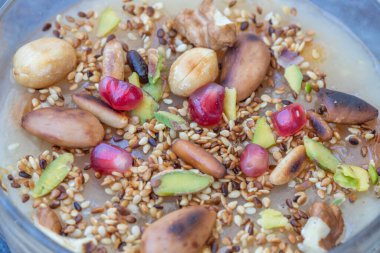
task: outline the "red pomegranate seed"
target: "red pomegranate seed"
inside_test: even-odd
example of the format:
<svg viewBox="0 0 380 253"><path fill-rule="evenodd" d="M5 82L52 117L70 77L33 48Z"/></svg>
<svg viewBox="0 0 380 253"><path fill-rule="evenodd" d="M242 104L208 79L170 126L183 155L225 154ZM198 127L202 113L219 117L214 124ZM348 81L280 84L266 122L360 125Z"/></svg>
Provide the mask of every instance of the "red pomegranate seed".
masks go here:
<svg viewBox="0 0 380 253"><path fill-rule="evenodd" d="M202 126L211 126L215 125L219 123L222 117L223 110L223 106L225 91L224 87L215 83L211 83L198 89L189 97L189 110L191 118L195 122Z"/></svg>
<svg viewBox="0 0 380 253"><path fill-rule="evenodd" d="M246 146L242 153L240 157L240 167L243 173L248 176L251 177L258 177L262 175L268 170L269 166L269 156L267 150L262 147L259 145L251 143Z"/></svg>
<svg viewBox="0 0 380 253"><path fill-rule="evenodd" d="M293 135L299 131L306 125L307 119L305 110L302 105L294 103L288 106L279 111L275 112L271 117L274 127L278 135L286 137Z"/></svg>
<svg viewBox="0 0 380 253"><path fill-rule="evenodd" d="M123 173L129 169L132 165L133 159L130 153L116 146L110 145L105 143L101 143L95 147L92 151L91 156L91 166L94 170L99 172L103 174L111 174L115 171L118 172Z"/></svg>
<svg viewBox="0 0 380 253"><path fill-rule="evenodd" d="M140 88L132 84L108 76L103 78L99 84L99 92L102 97L113 109L121 111L128 111L136 108L143 99L143 94Z"/></svg>

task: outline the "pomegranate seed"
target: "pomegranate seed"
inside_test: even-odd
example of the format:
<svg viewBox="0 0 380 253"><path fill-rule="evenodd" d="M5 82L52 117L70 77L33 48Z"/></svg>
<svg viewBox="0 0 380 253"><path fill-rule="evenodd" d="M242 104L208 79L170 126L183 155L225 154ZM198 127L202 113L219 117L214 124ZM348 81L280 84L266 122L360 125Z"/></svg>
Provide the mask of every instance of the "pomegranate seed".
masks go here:
<svg viewBox="0 0 380 253"><path fill-rule="evenodd" d="M271 117L274 127L278 135L286 137L293 135L302 129L305 125L307 121L306 114L305 110L302 105L294 103L286 107L281 110L274 113Z"/></svg>
<svg viewBox="0 0 380 253"><path fill-rule="evenodd" d="M121 111L128 111L136 108L143 99L143 94L140 88L132 84L108 76L103 78L99 84L99 92L102 97L113 109Z"/></svg>
<svg viewBox="0 0 380 253"><path fill-rule="evenodd" d="M123 173L129 169L132 165L133 159L130 153L116 146L110 145L105 143L101 143L95 147L92 151L91 156L91 166L94 170L99 172L103 174L111 174L115 171L118 172Z"/></svg>
<svg viewBox="0 0 380 253"><path fill-rule="evenodd" d="M189 109L190 115L192 120L196 122L202 126L211 126L215 125L221 121L223 110L223 106L225 91L224 87L215 83L211 83L198 89L190 95L189 100Z"/></svg>
<svg viewBox="0 0 380 253"><path fill-rule="evenodd" d="M251 143L246 146L241 155L240 160L240 167L243 173L248 176L251 177L258 177L262 175L268 170L269 166L269 156L267 150L262 147L259 145Z"/></svg>

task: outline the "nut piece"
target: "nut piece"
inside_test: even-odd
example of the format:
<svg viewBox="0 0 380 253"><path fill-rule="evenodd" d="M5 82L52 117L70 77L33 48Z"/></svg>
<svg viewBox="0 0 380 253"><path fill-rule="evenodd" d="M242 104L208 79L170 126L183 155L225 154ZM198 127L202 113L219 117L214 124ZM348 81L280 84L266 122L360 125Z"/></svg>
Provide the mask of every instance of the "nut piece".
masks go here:
<svg viewBox="0 0 380 253"><path fill-rule="evenodd" d="M323 202L316 202L310 206L309 211L309 217L318 217L325 223L329 226L330 230L329 234L319 242L319 245L325 249L328 250L336 246L343 232L344 228L344 222L341 211L337 206L333 205L329 205Z"/></svg>
<svg viewBox="0 0 380 253"><path fill-rule="evenodd" d="M237 91L237 100L241 101L250 96L259 86L265 77L270 63L270 53L269 49L261 39L252 33L244 33L239 35L237 40L233 47L229 48L226 53L222 65L221 80L221 84L231 88L235 88Z"/></svg>
<svg viewBox="0 0 380 253"><path fill-rule="evenodd" d="M118 112L114 110L107 104L101 100L95 97L88 94L75 94L72 96L73 100L78 106L80 108L91 113L95 116L102 122L112 127L117 128L125 128L128 124L128 118L125 114Z"/></svg>
<svg viewBox="0 0 380 253"><path fill-rule="evenodd" d="M309 111L308 114L311 125L314 129L318 137L323 141L329 141L333 136L333 132L332 130L326 121L324 121L322 117L318 114L315 113L311 111Z"/></svg>
<svg viewBox="0 0 380 253"><path fill-rule="evenodd" d="M13 74L16 81L20 84L27 87L38 89L45 88L54 84L66 77L68 73L74 69L76 64L76 53L74 48L69 43L62 39L54 38L42 38L28 43L18 49L13 58Z"/></svg>
<svg viewBox="0 0 380 253"><path fill-rule="evenodd" d="M270 175L270 182L275 185L282 185L287 183L300 174L302 170L306 167L307 162L306 161L306 157L305 146L301 145L295 148L288 153L279 163Z"/></svg>
<svg viewBox="0 0 380 253"><path fill-rule="evenodd" d="M225 173L225 169L223 165L213 156L201 147L190 142L185 140L177 139L172 146L172 151L180 158L190 165L206 174L208 174L218 179L223 178Z"/></svg>
<svg viewBox="0 0 380 253"><path fill-rule="evenodd" d="M361 124L368 121L376 119L378 116L378 111L376 108L365 101L355 96L344 93L323 88L322 87L318 93L318 103L320 106L319 110L324 114L322 116L325 121L341 124Z"/></svg>
<svg viewBox="0 0 380 253"><path fill-rule="evenodd" d="M141 249L141 253L154 253L158 252L173 253L195 253L200 252L210 236L216 220L216 213L203 206L193 206L177 210L168 214L147 227L142 236Z"/></svg>
<svg viewBox="0 0 380 253"><path fill-rule="evenodd" d="M104 134L104 129L98 119L88 112L80 109L71 109L54 107L50 107L33 111L23 116L21 124L23 128L31 134L53 144L65 147L80 148L87 148L95 146L103 140Z"/></svg>
<svg viewBox="0 0 380 253"><path fill-rule="evenodd" d="M217 77L219 72L218 66L217 55L213 50L204 48L194 48L187 51L180 56L176 60L172 65L170 69L169 78L169 83L171 91L175 94L179 96L186 97L190 96L194 91L203 86L209 83L214 81Z"/></svg>
<svg viewBox="0 0 380 253"><path fill-rule="evenodd" d="M47 228L53 232L57 234L61 234L62 227L61 222L57 214L51 209L47 207L40 207L36 210L35 214L35 217L38 223L42 226Z"/></svg>
<svg viewBox="0 0 380 253"><path fill-rule="evenodd" d="M120 42L115 39L113 39L106 44L103 51L103 63L102 68L103 72L103 76L110 76L115 78L119 80L124 80L124 64L125 56L124 51Z"/></svg>
<svg viewBox="0 0 380 253"><path fill-rule="evenodd" d="M236 39L236 25L232 22L219 11L215 7L212 0L204 0L197 11L186 9L177 15L173 23L175 29L189 40L193 44L198 47L203 47L210 48L214 50L218 50L227 47L232 46Z"/></svg>

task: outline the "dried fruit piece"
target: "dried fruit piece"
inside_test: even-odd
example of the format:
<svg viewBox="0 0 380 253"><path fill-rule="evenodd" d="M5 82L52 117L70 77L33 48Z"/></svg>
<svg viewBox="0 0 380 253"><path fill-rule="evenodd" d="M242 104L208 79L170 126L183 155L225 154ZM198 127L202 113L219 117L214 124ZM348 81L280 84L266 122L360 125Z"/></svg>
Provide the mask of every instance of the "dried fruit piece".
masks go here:
<svg viewBox="0 0 380 253"><path fill-rule="evenodd" d="M150 96L147 93L143 92L143 98L141 103L135 109L131 111L131 115L134 116L138 116L141 123L145 122L146 120L151 119L154 117L154 112L158 110L159 108L159 104Z"/></svg>
<svg viewBox="0 0 380 253"><path fill-rule="evenodd" d="M132 70L138 74L140 82L145 84L146 83L148 82L148 67L146 63L139 53L137 51L133 50L129 50L127 53L127 58L128 64Z"/></svg>
<svg viewBox="0 0 380 253"><path fill-rule="evenodd" d="M216 220L216 212L204 206L189 206L172 212L159 219L145 229L141 241L141 253L155 253L159 252L172 253L196 253L200 252L210 236L214 227Z"/></svg>
<svg viewBox="0 0 380 253"><path fill-rule="evenodd" d="M331 122L341 124L361 124L368 121L378 118L378 110L374 107L365 101L355 96L344 93L323 88L321 88L318 93L318 102L320 106L320 111L323 113L323 117L327 122Z"/></svg>
<svg viewBox="0 0 380 253"><path fill-rule="evenodd" d="M269 166L269 156L267 150L260 146L256 144L251 143L246 146L242 153L240 157L240 167L244 174L250 177L258 177L262 175L268 170Z"/></svg>
<svg viewBox="0 0 380 253"><path fill-rule="evenodd" d="M300 92L303 78L303 74L302 73L297 65L291 65L285 69L285 73L284 75L291 89L297 94L301 93Z"/></svg>
<svg viewBox="0 0 380 253"><path fill-rule="evenodd" d="M371 160L369 164L368 171L370 178L371 182L373 185L377 184L378 180L378 175L377 171L375 167L375 164L373 160Z"/></svg>
<svg viewBox="0 0 380 253"><path fill-rule="evenodd" d="M91 155L91 166L94 170L104 174L112 174L112 172L118 172L123 173L127 171L132 165L133 159L130 153L123 149L116 146L105 143L101 143L92 150Z"/></svg>
<svg viewBox="0 0 380 253"><path fill-rule="evenodd" d="M127 111L132 110L138 107L141 102L143 98L143 94L141 89L129 83L108 76L103 78L99 84L99 92L102 97L113 109L121 111Z"/></svg>
<svg viewBox="0 0 380 253"><path fill-rule="evenodd" d="M107 7L100 15L97 31L97 37L102 37L107 35L110 33L117 27L121 20L120 19L114 10L110 7Z"/></svg>
<svg viewBox="0 0 380 253"><path fill-rule="evenodd" d="M155 118L160 122L161 122L166 126L176 131L181 131L188 130L189 128L187 123L186 120L181 117L182 116L177 115L164 111L159 111L154 113Z"/></svg>
<svg viewBox="0 0 380 253"><path fill-rule="evenodd" d="M37 181L32 195L35 199L43 196L49 193L57 186L63 181L70 171L74 160L74 156L70 153L66 153L61 155L49 164L43 172L41 176L38 181Z"/></svg>
<svg viewBox="0 0 380 253"><path fill-rule="evenodd" d="M189 102L189 111L191 119L197 123L202 126L212 126L218 124L222 118L224 97L225 89L221 86L215 83L211 83L207 85L200 88L190 95L188 102Z"/></svg>
<svg viewBox="0 0 380 253"><path fill-rule="evenodd" d="M150 181L153 189L154 193L159 196L176 196L196 193L202 191L213 183L213 177L203 174L197 173L187 170L171 170L169 171L165 171L155 175Z"/></svg>
<svg viewBox="0 0 380 253"><path fill-rule="evenodd" d="M149 49L148 52L148 75L149 83L144 86L143 90L153 97L156 101L160 100L163 94L164 89L163 88L161 74L163 67L164 56L161 54L159 54L157 49Z"/></svg>
<svg viewBox="0 0 380 253"><path fill-rule="evenodd" d="M252 142L259 145L264 148L268 148L274 145L276 142L274 135L271 128L267 122L265 117L262 117L257 121Z"/></svg>
<svg viewBox="0 0 380 253"><path fill-rule="evenodd" d="M175 61L171 66L169 76L169 84L171 92L178 96L187 97L191 95L194 91L205 85L214 81L217 77L219 72L217 56L213 50L205 48L194 48L189 50L188 50L178 57Z"/></svg>
<svg viewBox="0 0 380 253"><path fill-rule="evenodd" d="M343 164L338 166L334 175L334 181L342 187L352 189L358 191L365 191L369 189L369 175L367 171L359 167L351 165L347 165Z"/></svg>
<svg viewBox="0 0 380 253"><path fill-rule="evenodd" d="M340 161L331 153L332 152L320 143L311 139L306 136L305 136L303 140L304 140L304 144L306 149L307 157L308 155L309 159L315 162L323 168L335 173L336 168L340 163Z"/></svg>
<svg viewBox="0 0 380 253"><path fill-rule="evenodd" d="M289 105L279 111L272 114L271 118L275 129L278 135L285 137L290 136L295 134L303 128L307 122L306 113L302 105L294 103L294 104Z"/></svg>
<svg viewBox="0 0 380 253"><path fill-rule="evenodd" d="M262 228L266 229L269 229L285 227L288 223L288 219L284 217L282 213L276 210L268 208L260 212L260 220L259 218L258 223Z"/></svg>
<svg viewBox="0 0 380 253"><path fill-rule="evenodd" d="M224 108L224 112L228 120L236 120L237 115L236 117L237 112L236 111L237 93L235 88L230 88L226 87L225 89Z"/></svg>

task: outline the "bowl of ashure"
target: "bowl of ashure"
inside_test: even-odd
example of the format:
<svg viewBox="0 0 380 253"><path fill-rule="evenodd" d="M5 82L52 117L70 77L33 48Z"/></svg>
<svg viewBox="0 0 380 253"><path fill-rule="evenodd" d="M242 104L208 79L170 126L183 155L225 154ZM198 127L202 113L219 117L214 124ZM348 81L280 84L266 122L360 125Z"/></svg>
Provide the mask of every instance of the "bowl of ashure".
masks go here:
<svg viewBox="0 0 380 253"><path fill-rule="evenodd" d="M84 253L129 252L154 253L311 252L379 252L378 238L380 185L378 120L380 75L376 57L344 26L309 1L235 1L143 1L113 0L107 1L10 1L3 6L0 18L2 76L1 82L1 181L0 204L1 230L12 252L73 252Z"/></svg>

